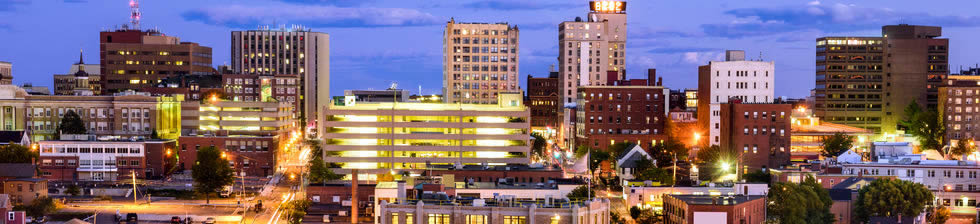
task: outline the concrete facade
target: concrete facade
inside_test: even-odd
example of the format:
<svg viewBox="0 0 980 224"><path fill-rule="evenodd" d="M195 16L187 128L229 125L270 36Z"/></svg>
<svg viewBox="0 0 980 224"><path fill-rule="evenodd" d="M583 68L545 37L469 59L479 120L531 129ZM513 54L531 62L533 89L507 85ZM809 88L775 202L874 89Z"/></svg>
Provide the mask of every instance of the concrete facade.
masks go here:
<svg viewBox="0 0 980 224"><path fill-rule="evenodd" d="M513 207L440 205L436 204L430 205L420 201L415 204L391 204L384 202L379 206L380 210L378 223L384 224L407 223L434 223L463 224L476 223L499 224L525 223L532 224L541 223L564 224L610 224L610 205L608 199L596 199L580 204L576 204L569 207L557 207L539 206L535 204L528 206Z"/></svg>
<svg viewBox="0 0 980 224"><path fill-rule="evenodd" d="M443 38L443 81L443 89L444 102L453 103L497 104L497 95L501 93L520 91L518 72L519 66L519 29L506 23L465 23L457 22L451 19L447 23Z"/></svg>
<svg viewBox="0 0 980 224"><path fill-rule="evenodd" d="M698 96L697 115L701 130L707 130L709 145L721 145L721 133L717 126L721 125L720 109L717 104L727 103L732 99L738 99L745 103L768 103L774 100L774 88L775 69L774 62L756 61L749 61L745 60L743 51L730 51L726 53L732 55L724 61L712 61L698 68ZM741 52L741 56L738 56L737 52Z"/></svg>
<svg viewBox="0 0 980 224"><path fill-rule="evenodd" d="M593 1L601 6L589 5L590 11L584 20L580 17L576 17L574 21L565 21L558 25L558 40L559 46L558 67L562 90L562 103L566 104L575 103L579 86L598 86L607 85L610 71L616 81L625 79L626 65L625 60L627 33L626 3L622 1Z"/></svg>
<svg viewBox="0 0 980 224"><path fill-rule="evenodd" d="M231 32L231 52L232 64L231 69L235 74L258 75L291 75L297 77L299 87L296 100L300 103L295 110L301 112L295 115L298 120L305 120L306 124L300 126L312 126L318 117L318 111L330 102L330 49L329 34L312 31L297 27L288 30L283 27L279 29L236 31Z"/></svg>

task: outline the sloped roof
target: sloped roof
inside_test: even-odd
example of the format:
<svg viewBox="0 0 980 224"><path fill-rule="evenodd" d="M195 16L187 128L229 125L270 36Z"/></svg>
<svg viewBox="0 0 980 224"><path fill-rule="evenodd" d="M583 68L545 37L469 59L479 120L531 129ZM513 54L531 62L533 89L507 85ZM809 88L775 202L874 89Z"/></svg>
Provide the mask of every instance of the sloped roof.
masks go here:
<svg viewBox="0 0 980 224"><path fill-rule="evenodd" d="M830 198L835 201L849 201L851 200L852 190L848 189L828 189Z"/></svg>
<svg viewBox="0 0 980 224"><path fill-rule="evenodd" d="M0 177L19 178L30 178L34 177L34 173L35 169L34 165L29 163L0 163Z"/></svg>
<svg viewBox="0 0 980 224"><path fill-rule="evenodd" d="M0 144L6 144L10 142L19 143L23 140L25 131L0 131Z"/></svg>
<svg viewBox="0 0 980 224"><path fill-rule="evenodd" d="M846 189L850 190L850 187L858 183L863 181L868 182L870 182L875 180L875 178L867 177L850 177L846 179L833 186L832 189Z"/></svg>
<svg viewBox="0 0 980 224"><path fill-rule="evenodd" d="M644 158L650 161L653 161L653 158L643 149L639 145L633 144L627 147L627 151L620 154L620 156L617 160L618 167L630 168L634 168L637 166L637 162Z"/></svg>

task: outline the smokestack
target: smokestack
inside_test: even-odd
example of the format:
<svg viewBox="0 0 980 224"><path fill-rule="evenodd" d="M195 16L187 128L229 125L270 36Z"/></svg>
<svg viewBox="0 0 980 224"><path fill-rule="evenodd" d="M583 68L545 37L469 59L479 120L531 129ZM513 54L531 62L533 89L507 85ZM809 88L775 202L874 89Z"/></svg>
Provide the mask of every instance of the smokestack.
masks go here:
<svg viewBox="0 0 980 224"><path fill-rule="evenodd" d="M656 86L657 84L656 82L657 78L656 73L656 69L654 68L649 68L648 71L647 78L648 86Z"/></svg>
<svg viewBox="0 0 980 224"><path fill-rule="evenodd" d="M397 182L397 196L398 202L399 204L403 204L405 202L407 194L406 191L406 182L403 180Z"/></svg>
<svg viewBox="0 0 980 224"><path fill-rule="evenodd" d="M657 86L663 86L662 81L662 77L658 77L657 84Z"/></svg>
<svg viewBox="0 0 980 224"><path fill-rule="evenodd" d="M358 224L359 211L358 204L358 177L358 169L352 169L352 175L351 182L352 186L351 213L351 219L350 223L354 224Z"/></svg>

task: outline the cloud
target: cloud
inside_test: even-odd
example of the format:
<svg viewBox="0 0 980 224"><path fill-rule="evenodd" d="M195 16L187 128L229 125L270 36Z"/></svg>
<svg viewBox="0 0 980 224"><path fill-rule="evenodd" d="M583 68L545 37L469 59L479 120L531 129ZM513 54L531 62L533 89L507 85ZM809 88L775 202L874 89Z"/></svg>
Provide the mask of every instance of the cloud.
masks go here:
<svg viewBox="0 0 980 224"><path fill-rule="evenodd" d="M818 1L812 1L803 6L774 8L748 8L729 10L724 13L736 17L732 22L721 24L704 24L700 26L705 35L732 38L741 38L751 36L759 36L783 33L815 30L829 33L848 32L877 29L884 25L901 23L953 27L971 27L980 26L980 17L974 16L937 16L924 13L895 11L887 8L864 7L853 4L823 4Z"/></svg>
<svg viewBox="0 0 980 224"><path fill-rule="evenodd" d="M715 52L723 50L721 48L717 48L695 47L664 47L660 48L654 48L647 52L657 54L672 54L681 53L702 52L710 52L715 51Z"/></svg>
<svg viewBox="0 0 980 224"><path fill-rule="evenodd" d="M703 64L709 61L722 61L724 54L723 52L687 52L683 54L682 61L687 63L694 64Z"/></svg>
<svg viewBox="0 0 980 224"><path fill-rule="evenodd" d="M280 1L288 3L304 4L311 5L323 5L344 6L354 6L361 5L365 3L371 2L371 0L280 0Z"/></svg>
<svg viewBox="0 0 980 224"><path fill-rule="evenodd" d="M547 10L545 9L558 10L579 7L587 7L587 4L574 4L567 2L549 3L538 0L529 1L527 0L514 0L496 1L482 0L479 1L463 4L463 8L480 9L487 9L504 11L525 10Z"/></svg>
<svg viewBox="0 0 980 224"><path fill-rule="evenodd" d="M412 9L396 8L345 8L332 6L284 5L272 7L232 5L230 6L203 8L187 11L181 14L182 18L188 21L196 21L208 24L224 26L234 28L253 28L259 25L272 24L274 20L279 23L295 23L317 28L336 27L344 28L365 27L384 27L436 25L442 22L431 14Z"/></svg>
<svg viewBox="0 0 980 224"><path fill-rule="evenodd" d="M10 11L15 10L15 8L19 5L26 5L31 3L31 1L29 0L0 0L0 11Z"/></svg>

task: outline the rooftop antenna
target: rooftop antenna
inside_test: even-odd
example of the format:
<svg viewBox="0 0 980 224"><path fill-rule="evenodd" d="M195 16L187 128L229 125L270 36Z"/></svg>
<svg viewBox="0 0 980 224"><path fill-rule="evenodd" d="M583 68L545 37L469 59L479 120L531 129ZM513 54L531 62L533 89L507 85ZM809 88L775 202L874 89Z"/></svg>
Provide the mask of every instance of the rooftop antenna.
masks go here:
<svg viewBox="0 0 980 224"><path fill-rule="evenodd" d="M129 5L131 9L131 19L130 24L131 22L132 29L140 29L140 23L141 13L139 8L139 4L138 0L130 0Z"/></svg>

